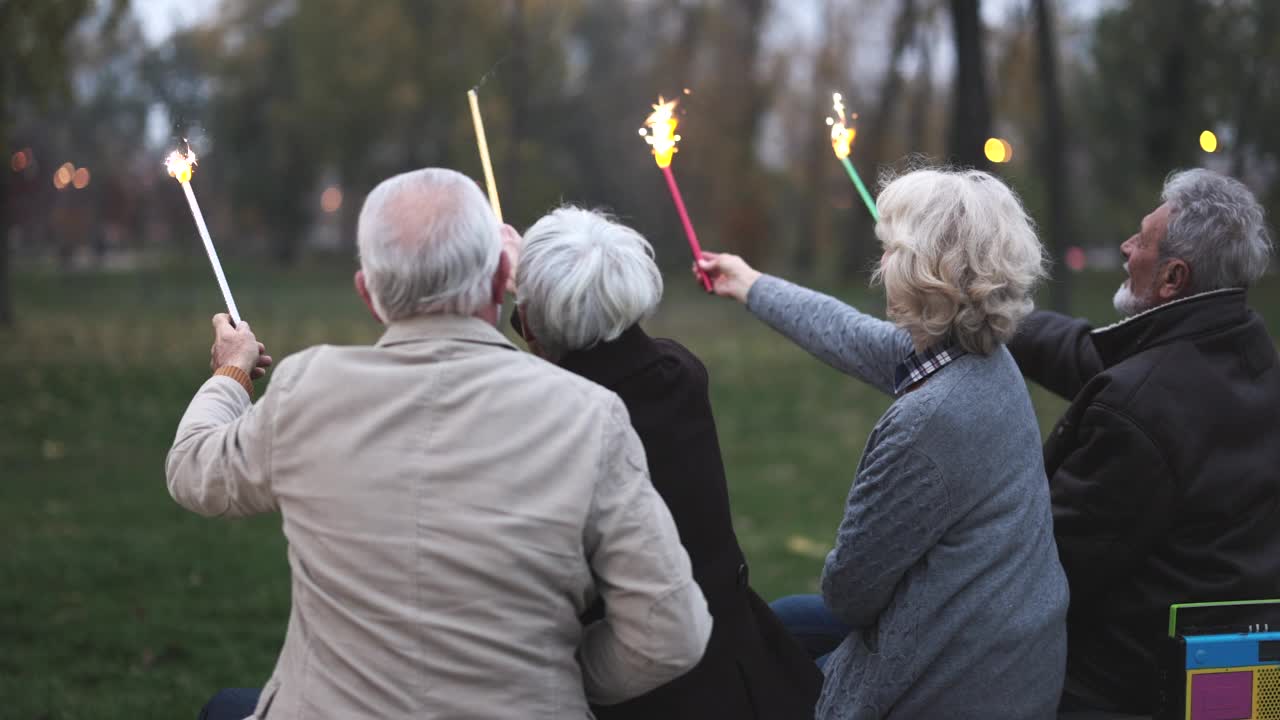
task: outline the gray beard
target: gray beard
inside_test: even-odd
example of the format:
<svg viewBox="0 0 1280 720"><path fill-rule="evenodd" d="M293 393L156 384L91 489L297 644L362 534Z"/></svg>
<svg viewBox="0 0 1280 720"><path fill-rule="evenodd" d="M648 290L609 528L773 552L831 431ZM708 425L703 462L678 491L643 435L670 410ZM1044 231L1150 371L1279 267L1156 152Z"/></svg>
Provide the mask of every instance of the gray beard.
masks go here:
<svg viewBox="0 0 1280 720"><path fill-rule="evenodd" d="M1130 288L1130 282L1126 281L1117 290L1113 298L1113 304L1118 313L1123 317L1128 318L1150 309L1152 305L1135 295Z"/></svg>

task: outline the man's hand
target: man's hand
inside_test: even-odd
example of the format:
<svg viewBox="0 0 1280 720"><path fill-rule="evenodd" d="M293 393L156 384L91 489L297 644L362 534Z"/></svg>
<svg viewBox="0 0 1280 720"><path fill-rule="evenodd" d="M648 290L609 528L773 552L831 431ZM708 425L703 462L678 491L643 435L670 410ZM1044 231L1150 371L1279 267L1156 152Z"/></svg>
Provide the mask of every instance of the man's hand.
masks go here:
<svg viewBox="0 0 1280 720"><path fill-rule="evenodd" d="M500 230L503 251L507 254L511 271L505 290L513 295L516 291L516 277L523 240L519 233L511 225L503 224Z"/></svg>
<svg viewBox="0 0 1280 720"><path fill-rule="evenodd" d="M762 274L753 269L740 256L724 253L713 253L704 251L700 260L696 261L696 265L706 273L712 282L713 292L718 295L735 299L741 303L745 303L751 287ZM693 274L697 275L695 266Z"/></svg>
<svg viewBox="0 0 1280 720"><path fill-rule="evenodd" d="M228 314L220 313L213 317L212 323L215 331L215 339L211 351L210 369L215 372L219 367L230 366L236 367L249 374L252 379L257 379L266 375L266 368L272 365L273 359L265 353L265 346L257 340L248 323L242 320L238 326L233 327Z"/></svg>

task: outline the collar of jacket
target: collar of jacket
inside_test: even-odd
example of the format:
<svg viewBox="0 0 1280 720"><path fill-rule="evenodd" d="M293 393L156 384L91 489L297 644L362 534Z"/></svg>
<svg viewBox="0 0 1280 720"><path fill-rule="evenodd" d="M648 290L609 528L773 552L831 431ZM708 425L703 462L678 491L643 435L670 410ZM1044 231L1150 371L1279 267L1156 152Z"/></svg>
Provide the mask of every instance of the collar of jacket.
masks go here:
<svg viewBox="0 0 1280 720"><path fill-rule="evenodd" d="M477 317L444 314L413 317L391 323L376 344L377 348L417 342L449 340L490 345L513 350L518 349L491 324Z"/></svg>
<svg viewBox="0 0 1280 720"><path fill-rule="evenodd" d="M1109 326L1095 330L1092 335L1094 343L1105 365L1109 366L1146 349L1240 324L1247 320L1246 291L1241 288L1230 288L1201 293L1167 303L1138 314Z"/></svg>
<svg viewBox="0 0 1280 720"><path fill-rule="evenodd" d="M589 348L568 353L558 363L562 368L606 387L610 387L645 367L657 358L660 354L652 338L637 324L627 329L617 338L611 341L599 343Z"/></svg>

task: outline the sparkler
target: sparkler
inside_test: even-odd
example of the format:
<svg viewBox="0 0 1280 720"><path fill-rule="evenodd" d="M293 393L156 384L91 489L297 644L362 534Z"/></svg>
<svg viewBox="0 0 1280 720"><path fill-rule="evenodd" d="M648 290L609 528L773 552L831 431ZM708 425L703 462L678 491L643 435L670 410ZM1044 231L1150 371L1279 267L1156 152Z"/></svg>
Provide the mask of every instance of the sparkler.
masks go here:
<svg viewBox="0 0 1280 720"><path fill-rule="evenodd" d="M682 138L674 132L679 122L674 116L674 111L677 101L667 101L660 95L658 103L652 106L654 110L645 121L646 128L640 128L640 133L651 147L657 165L663 172L694 257L696 274L707 293L712 291L712 281L695 262L702 259L702 251L679 189L670 166L673 154L677 152L676 143Z"/></svg>
<svg viewBox="0 0 1280 720"><path fill-rule="evenodd" d="M169 174L179 182L182 187L215 274L218 283L234 325L238 325L241 319L227 283L223 270L200 209L190 185L193 169L197 162L197 157L188 145L185 155L177 150L172 151L164 162Z"/></svg>
<svg viewBox="0 0 1280 720"><path fill-rule="evenodd" d="M836 156L842 163L874 220L878 223L879 217L875 203L849 158L856 135L856 127L849 127L848 120L857 120L856 114L847 117L841 94L833 93L833 105L836 117L828 117L825 122L832 128L831 135L832 146Z"/></svg>
<svg viewBox="0 0 1280 720"><path fill-rule="evenodd" d="M501 209L484 128L478 101L478 95L474 87L467 93L481 161L485 178L486 186L491 206L499 222L504 222Z"/></svg>

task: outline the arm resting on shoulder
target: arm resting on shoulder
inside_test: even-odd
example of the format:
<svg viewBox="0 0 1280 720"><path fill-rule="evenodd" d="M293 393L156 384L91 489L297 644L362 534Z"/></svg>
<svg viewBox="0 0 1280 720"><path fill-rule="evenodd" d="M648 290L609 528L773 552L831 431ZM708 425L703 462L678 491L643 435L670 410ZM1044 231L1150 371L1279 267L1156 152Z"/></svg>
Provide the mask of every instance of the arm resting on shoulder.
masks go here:
<svg viewBox="0 0 1280 720"><path fill-rule="evenodd" d="M947 528L949 513L949 498L941 472L931 460L910 448L882 442L869 452L849 494L845 514L838 531L835 547L827 556L821 580L822 595L826 605L836 617L854 627L870 627L889 604L896 588L904 576L939 540Z"/></svg>
<svg viewBox="0 0 1280 720"><path fill-rule="evenodd" d="M1087 321L1048 311L1036 311L1024 320L1008 347L1026 378L1070 401L1092 377L1105 369L1091 337L1092 328Z"/></svg>
<svg viewBox="0 0 1280 720"><path fill-rule="evenodd" d="M643 446L631 426L623 403L615 398L604 431L603 476L598 483L587 534L587 554L605 607L605 617L585 629L579 653L587 699L594 704L615 704L643 694L687 672L700 661L710 637L712 620L703 594L693 578L690 562L669 511L650 483Z"/></svg>
<svg viewBox="0 0 1280 720"><path fill-rule="evenodd" d="M1168 533L1176 500L1175 481L1163 456L1144 431L1119 411L1098 404L1087 408L1077 429L1078 447L1066 457L1050 479L1055 534L1060 557L1070 585L1072 606L1084 606L1104 594L1112 582L1128 573L1156 540Z"/></svg>
<svg viewBox="0 0 1280 720"><path fill-rule="evenodd" d="M169 493L179 505L200 515L237 517L272 511L277 507L270 485L273 414L279 391L275 382L256 406L240 383L225 376L215 376L206 381L196 394L180 422L173 445L166 458L166 476Z"/></svg>
<svg viewBox="0 0 1280 720"><path fill-rule="evenodd" d="M895 368L913 349L909 334L891 323L865 314L834 298L793 284L772 276L764 275L752 285L747 300L748 310L781 334L835 369L859 379L888 394L893 395Z"/></svg>

